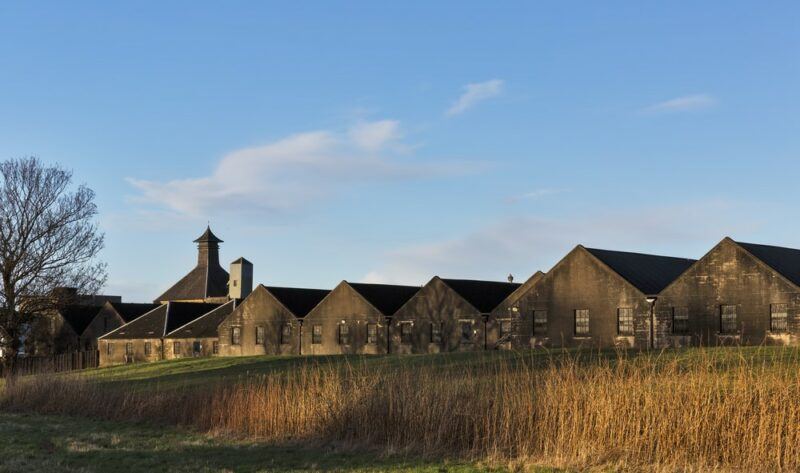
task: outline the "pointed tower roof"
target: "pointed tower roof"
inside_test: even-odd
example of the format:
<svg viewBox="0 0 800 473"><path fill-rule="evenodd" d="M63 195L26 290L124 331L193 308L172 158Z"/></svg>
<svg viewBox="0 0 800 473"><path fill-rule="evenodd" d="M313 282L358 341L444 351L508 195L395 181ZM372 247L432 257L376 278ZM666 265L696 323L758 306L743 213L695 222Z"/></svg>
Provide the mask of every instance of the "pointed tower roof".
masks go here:
<svg viewBox="0 0 800 473"><path fill-rule="evenodd" d="M210 224L205 231L201 236L194 240L195 243L220 243L224 242L211 232Z"/></svg>

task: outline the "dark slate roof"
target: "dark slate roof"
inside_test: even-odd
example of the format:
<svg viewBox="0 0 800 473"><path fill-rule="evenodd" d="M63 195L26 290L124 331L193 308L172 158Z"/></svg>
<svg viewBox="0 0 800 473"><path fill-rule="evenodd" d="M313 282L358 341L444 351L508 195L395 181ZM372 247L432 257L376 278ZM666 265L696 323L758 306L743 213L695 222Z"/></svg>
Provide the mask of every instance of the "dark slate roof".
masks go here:
<svg viewBox="0 0 800 473"><path fill-rule="evenodd" d="M489 313L508 297L512 293L522 285L518 283L513 283L492 281L455 279L442 279L443 282L457 293L465 300L482 313Z"/></svg>
<svg viewBox="0 0 800 473"><path fill-rule="evenodd" d="M180 327L221 306L218 304L196 303L187 302L172 302L162 305L102 337L102 338L119 339L160 338Z"/></svg>
<svg viewBox="0 0 800 473"><path fill-rule="evenodd" d="M163 337L168 304L163 304L128 323L104 335L99 338L106 339L131 339L154 338L159 338Z"/></svg>
<svg viewBox="0 0 800 473"><path fill-rule="evenodd" d="M177 328L166 335L167 338L210 338L218 336L218 327L226 317L232 313L235 308L235 301L230 301L198 317L184 325Z"/></svg>
<svg viewBox="0 0 800 473"><path fill-rule="evenodd" d="M739 242L735 242L740 246L759 259L777 272L796 285L800 286L800 250L796 249L774 246Z"/></svg>
<svg viewBox="0 0 800 473"><path fill-rule="evenodd" d="M231 262L231 264L244 263L252 265L252 263L243 257L241 257Z"/></svg>
<svg viewBox="0 0 800 473"><path fill-rule="evenodd" d="M81 335L86 329L93 319L98 313L101 310L102 306L90 305L70 305L59 309L59 313L62 317L73 329L77 335Z"/></svg>
<svg viewBox="0 0 800 473"><path fill-rule="evenodd" d="M204 265L199 265L190 272L155 300L158 302L188 300L199 300L209 297L222 297L228 294L228 288L229 274L221 266L217 265L208 266Z"/></svg>
<svg viewBox="0 0 800 473"><path fill-rule="evenodd" d="M696 260L685 258L670 257L646 254L587 248L585 249L646 295L652 295L657 294L690 267Z"/></svg>
<svg viewBox="0 0 800 473"><path fill-rule="evenodd" d="M270 293L297 317L302 318L322 301L330 292L329 290L298 288L270 287L264 287Z"/></svg>
<svg viewBox="0 0 800 473"><path fill-rule="evenodd" d="M123 321L127 323L159 306L159 304L151 303L129 303L113 302L109 305L119 314Z"/></svg>
<svg viewBox="0 0 800 473"><path fill-rule="evenodd" d="M222 243L223 241L214 235L209 226L208 226L204 233L193 242L198 243L205 242L216 243Z"/></svg>
<svg viewBox="0 0 800 473"><path fill-rule="evenodd" d="M420 290L420 287L414 286L409 286L378 284L352 283L347 283L372 305L380 311L384 315L389 316L394 314L403 305Z"/></svg>

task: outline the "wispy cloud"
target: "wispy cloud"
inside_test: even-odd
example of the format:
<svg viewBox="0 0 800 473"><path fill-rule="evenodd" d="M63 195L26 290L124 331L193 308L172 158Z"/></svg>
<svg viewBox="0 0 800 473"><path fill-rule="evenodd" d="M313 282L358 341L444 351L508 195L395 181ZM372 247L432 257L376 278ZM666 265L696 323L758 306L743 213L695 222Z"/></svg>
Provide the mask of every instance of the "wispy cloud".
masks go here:
<svg viewBox="0 0 800 473"><path fill-rule="evenodd" d="M502 93L504 81L499 79L493 79L484 82L467 84L463 88L463 93L445 113L446 116L451 117L462 113L481 102L494 97Z"/></svg>
<svg viewBox="0 0 800 473"><path fill-rule="evenodd" d="M344 132L323 130L295 134L265 145L236 150L222 157L213 172L209 176L161 181L127 178L128 182L139 192L131 200L142 205L150 205L157 211L166 211L194 218L234 213L260 214L293 210L312 201L321 199L342 188L378 180L403 180L433 177L470 171L469 163L446 162L420 163L398 157L399 152L408 149L399 142L402 135L400 123L391 119L369 122L361 121Z"/></svg>
<svg viewBox="0 0 800 473"><path fill-rule="evenodd" d="M385 254L382 262L364 276L366 281L380 283L422 284L434 276L503 280L510 272L523 281L537 270L546 271L577 244L613 249L688 257L698 257L726 234L738 234L749 233L759 226L758 222L742 222L737 216L742 206L716 201L674 206L579 215L573 214L556 218L520 217L496 220L469 234L452 239L396 249Z"/></svg>
<svg viewBox="0 0 800 473"><path fill-rule="evenodd" d="M534 200L553 195L568 192L568 190L564 189L542 188L521 194L513 196L507 198L506 201L510 203L515 203L520 201L529 200Z"/></svg>
<svg viewBox="0 0 800 473"><path fill-rule="evenodd" d="M706 94L696 94L678 97L658 103L645 108L644 111L648 113L668 113L693 111L711 108L717 104L717 100L713 96Z"/></svg>

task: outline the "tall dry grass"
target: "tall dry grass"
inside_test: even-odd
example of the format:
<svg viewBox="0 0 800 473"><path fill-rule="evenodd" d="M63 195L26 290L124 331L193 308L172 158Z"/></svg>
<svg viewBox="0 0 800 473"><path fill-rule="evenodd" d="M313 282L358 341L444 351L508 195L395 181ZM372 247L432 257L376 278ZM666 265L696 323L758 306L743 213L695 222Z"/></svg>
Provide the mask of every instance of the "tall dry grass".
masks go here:
<svg viewBox="0 0 800 473"><path fill-rule="evenodd" d="M503 362L472 368L414 367L377 369L352 365L343 370L327 367L307 367L287 374L262 376L202 389L129 391L74 377L35 378L14 383L0 396L0 408L89 416L118 420L144 420L183 425L204 431L230 433L278 442L332 443L425 454L585 468L598 464L637 469L647 467L686 469L724 468L751 471L800 470L800 363L795 354L777 361L714 351L686 360L651 357L615 357L555 356L547 363Z"/></svg>

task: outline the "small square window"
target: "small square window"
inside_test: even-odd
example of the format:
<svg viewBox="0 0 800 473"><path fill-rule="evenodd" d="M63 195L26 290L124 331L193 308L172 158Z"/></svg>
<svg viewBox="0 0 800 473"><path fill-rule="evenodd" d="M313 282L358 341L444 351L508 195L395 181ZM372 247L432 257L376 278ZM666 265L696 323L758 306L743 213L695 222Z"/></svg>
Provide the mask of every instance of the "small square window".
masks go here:
<svg viewBox="0 0 800 473"><path fill-rule="evenodd" d="M240 345L241 343L241 328L239 327L232 327L231 330L231 345Z"/></svg>
<svg viewBox="0 0 800 473"><path fill-rule="evenodd" d="M617 312L617 316L618 334L623 336L627 336L634 335L634 317L632 308L618 308Z"/></svg>
<svg viewBox="0 0 800 473"><path fill-rule="evenodd" d="M194 341L192 346L192 350L194 355L197 356L202 354L202 343L199 341Z"/></svg>
<svg viewBox="0 0 800 473"><path fill-rule="evenodd" d="M411 344L413 341L413 326L411 322L400 322L401 340L401 344Z"/></svg>
<svg viewBox="0 0 800 473"><path fill-rule="evenodd" d="M177 341L173 342L173 351L174 355L180 355L181 351L181 342Z"/></svg>
<svg viewBox="0 0 800 473"><path fill-rule="evenodd" d="M370 344L376 344L377 342L377 324L368 324L367 327L367 343Z"/></svg>
<svg viewBox="0 0 800 473"><path fill-rule="evenodd" d="M128 356L132 356L133 354L133 343L131 342L127 342L126 345L126 355Z"/></svg>
<svg viewBox="0 0 800 473"><path fill-rule="evenodd" d="M431 322L430 327L430 343L441 344L442 342L442 324L439 322Z"/></svg>
<svg viewBox="0 0 800 473"><path fill-rule="evenodd" d="M499 321L500 337L506 337L511 335L512 331L512 323L510 319L503 319Z"/></svg>
<svg viewBox="0 0 800 473"><path fill-rule="evenodd" d="M770 313L770 331L775 332L785 332L788 328L788 304L784 303L779 303L777 304L771 304Z"/></svg>
<svg viewBox="0 0 800 473"><path fill-rule="evenodd" d="M312 344L321 344L322 342L322 325L313 325L312 330Z"/></svg>
<svg viewBox="0 0 800 473"><path fill-rule="evenodd" d="M113 353L113 343L109 342L107 344L107 349L106 351L108 356L112 355Z"/></svg>
<svg viewBox="0 0 800 473"><path fill-rule="evenodd" d="M738 331L737 314L737 305L722 305L720 308L720 332L726 334L733 334Z"/></svg>
<svg viewBox="0 0 800 473"><path fill-rule="evenodd" d="M147 340L144 344L144 354L147 356L151 355L152 351L152 342L148 341Z"/></svg>
<svg viewBox="0 0 800 473"><path fill-rule="evenodd" d="M673 334L687 334L689 331L689 314L688 307L673 307L672 322L672 330Z"/></svg>
<svg viewBox="0 0 800 473"><path fill-rule="evenodd" d="M345 323L338 326L339 342L340 345L350 345L350 328L348 324Z"/></svg>
<svg viewBox="0 0 800 473"><path fill-rule="evenodd" d="M219 354L219 342L217 341L213 341L212 344L212 354L216 355Z"/></svg>
<svg viewBox="0 0 800 473"><path fill-rule="evenodd" d="M468 343L472 342L473 334L473 328L472 321L460 321L461 337L461 343Z"/></svg>
<svg viewBox="0 0 800 473"><path fill-rule="evenodd" d="M284 344L289 344L291 343L292 331L292 327L290 323L284 323L282 327L281 336L281 343Z"/></svg>
<svg viewBox="0 0 800 473"><path fill-rule="evenodd" d="M576 309L574 315L575 319L575 323L574 328L576 336L588 336L590 333L590 328L589 321L590 321L588 309Z"/></svg>
<svg viewBox="0 0 800 473"><path fill-rule="evenodd" d="M533 335L546 335L547 333L548 315L546 310L533 310Z"/></svg>
<svg viewBox="0 0 800 473"><path fill-rule="evenodd" d="M265 340L265 330L263 326L257 326L256 329L256 345L263 345Z"/></svg>

